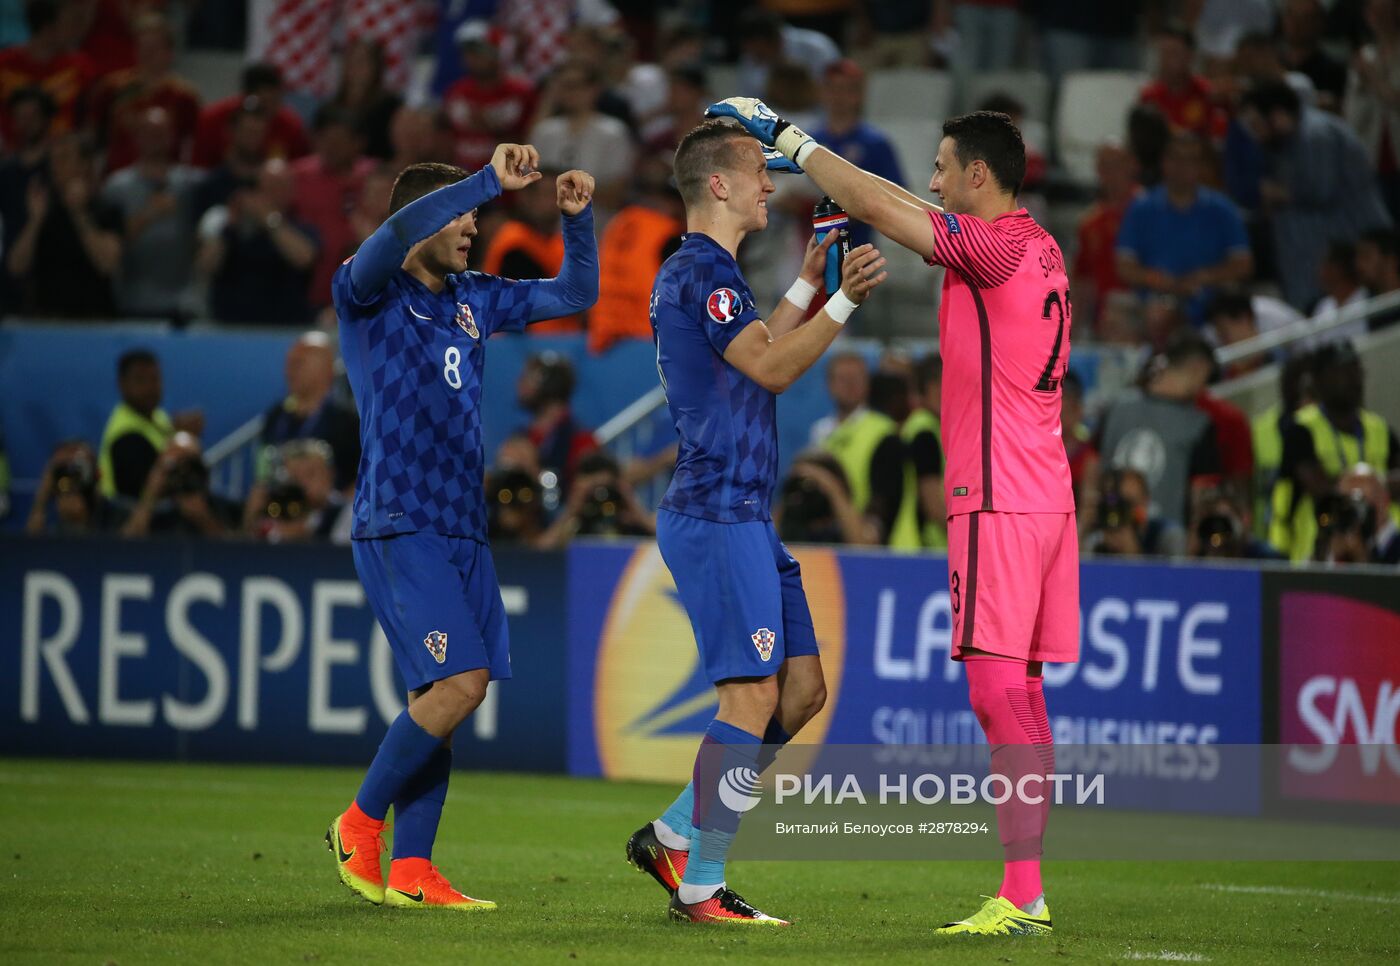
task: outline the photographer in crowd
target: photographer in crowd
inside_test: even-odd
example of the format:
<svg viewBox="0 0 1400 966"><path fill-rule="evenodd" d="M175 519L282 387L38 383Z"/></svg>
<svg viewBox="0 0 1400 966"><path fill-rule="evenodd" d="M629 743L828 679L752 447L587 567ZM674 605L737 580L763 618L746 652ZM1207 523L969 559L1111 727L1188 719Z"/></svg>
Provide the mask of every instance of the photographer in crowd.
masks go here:
<svg viewBox="0 0 1400 966"><path fill-rule="evenodd" d="M1176 521L1152 512L1150 491L1146 477L1137 469L1122 468L1107 471L1103 476L1094 527L1084 544L1084 552L1099 555L1132 556L1182 556L1186 549L1186 537L1183 529Z"/></svg>
<svg viewBox="0 0 1400 966"><path fill-rule="evenodd" d="M878 526L873 520L861 514L852 501L849 485L835 456L823 450L810 450L796 458L780 490L773 513L774 523L784 542L862 545L876 545L880 543Z"/></svg>
<svg viewBox="0 0 1400 966"><path fill-rule="evenodd" d="M137 504L121 530L123 537L142 537L155 534L218 537L229 536L237 531L240 515L239 505L209 492L209 472L203 461L198 439L186 432L176 432L157 459L148 476Z"/></svg>
<svg viewBox="0 0 1400 966"><path fill-rule="evenodd" d="M323 440L309 437L286 442L270 451L269 481L257 488L260 498L258 512L251 525L251 532L257 538L271 543L288 542L329 541L341 545L349 544L352 518L345 495L334 486L335 454L330 444Z"/></svg>
<svg viewBox="0 0 1400 966"><path fill-rule="evenodd" d="M555 549L565 546L575 536L612 537L617 536L653 536L655 532L654 518L641 505L632 487L624 477L616 460L604 450L593 450L578 461L576 476L561 514L539 538L535 545L542 549Z"/></svg>
<svg viewBox="0 0 1400 966"><path fill-rule="evenodd" d="M117 508L99 492L98 481L97 455L89 443L79 440L71 440L58 444L44 469L26 525L26 533L30 535L54 534L69 535L100 533L115 530L120 525L121 515Z"/></svg>

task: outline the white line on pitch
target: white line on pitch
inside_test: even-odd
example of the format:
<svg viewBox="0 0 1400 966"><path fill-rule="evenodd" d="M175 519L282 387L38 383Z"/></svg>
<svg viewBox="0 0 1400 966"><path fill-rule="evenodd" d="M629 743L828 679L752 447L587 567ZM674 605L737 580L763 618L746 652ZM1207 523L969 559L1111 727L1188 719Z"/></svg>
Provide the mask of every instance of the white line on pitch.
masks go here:
<svg viewBox="0 0 1400 966"><path fill-rule="evenodd" d="M1148 952L1130 951L1124 954L1123 958L1129 960L1146 961L1187 962L1191 963L1210 962L1210 958L1199 953L1189 952L1178 952L1163 950L1155 952Z"/></svg>
<svg viewBox="0 0 1400 966"><path fill-rule="evenodd" d="M1246 894L1289 896L1367 902L1390 905L1400 905L1400 896L1383 894L1362 894L1293 887L1271 886L1254 886L1219 884L1205 884L1201 887L1213 891Z"/></svg>

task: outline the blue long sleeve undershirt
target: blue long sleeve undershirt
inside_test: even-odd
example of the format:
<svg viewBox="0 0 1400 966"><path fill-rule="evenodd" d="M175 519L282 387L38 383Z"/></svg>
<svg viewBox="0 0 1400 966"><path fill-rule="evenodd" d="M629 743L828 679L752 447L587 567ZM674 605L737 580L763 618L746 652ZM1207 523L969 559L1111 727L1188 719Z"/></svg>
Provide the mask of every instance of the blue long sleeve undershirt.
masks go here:
<svg viewBox="0 0 1400 966"><path fill-rule="evenodd" d="M383 289L401 266L411 248L468 212L499 196L502 190L496 171L489 165L467 179L433 191L396 211L361 245L350 265L350 280L356 299L367 300ZM562 218L565 255L560 274L552 279L521 282L531 287L528 312L530 322L570 315L591 307L598 297L599 271L591 204L579 214Z"/></svg>

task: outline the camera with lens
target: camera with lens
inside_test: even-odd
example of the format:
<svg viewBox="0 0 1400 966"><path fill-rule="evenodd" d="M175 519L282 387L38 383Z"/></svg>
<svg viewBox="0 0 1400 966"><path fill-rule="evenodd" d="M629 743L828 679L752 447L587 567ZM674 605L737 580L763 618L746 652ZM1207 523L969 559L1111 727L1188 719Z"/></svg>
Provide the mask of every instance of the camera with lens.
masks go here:
<svg viewBox="0 0 1400 966"><path fill-rule="evenodd" d="M1359 536L1363 542L1369 542L1375 535L1377 528L1376 514L1373 507L1361 492L1347 494L1329 494L1318 503L1316 512L1320 543L1326 538L1351 535Z"/></svg>
<svg viewBox="0 0 1400 966"><path fill-rule="evenodd" d="M209 476L208 471L199 456L191 455L181 457L168 472L166 479L166 494L173 497L185 496L203 493L207 491Z"/></svg>
<svg viewBox="0 0 1400 966"><path fill-rule="evenodd" d="M77 494L86 498L92 496L95 491L96 481L96 468L92 460L85 454L78 453L53 468L53 491L56 495Z"/></svg>
<svg viewBox="0 0 1400 966"><path fill-rule="evenodd" d="M804 476L791 476L784 482L780 494L782 538L795 542L824 543L841 542L842 535L835 522L835 511L828 496L814 480Z"/></svg>
<svg viewBox="0 0 1400 966"><path fill-rule="evenodd" d="M578 513L579 528L577 532L581 535L602 536L624 535L632 531L619 519L624 509L624 498L619 488L611 482L601 482L594 485L584 499Z"/></svg>
<svg viewBox="0 0 1400 966"><path fill-rule="evenodd" d="M508 539L519 536L536 526L542 518L543 506L539 484L531 474L520 470L505 470L492 473L486 484L486 494L488 521L488 532L492 539Z"/></svg>
<svg viewBox="0 0 1400 966"><path fill-rule="evenodd" d="M269 488L266 502L263 509L263 516L270 520L284 522L296 521L305 517L309 511L308 500L304 489L292 480L279 480Z"/></svg>

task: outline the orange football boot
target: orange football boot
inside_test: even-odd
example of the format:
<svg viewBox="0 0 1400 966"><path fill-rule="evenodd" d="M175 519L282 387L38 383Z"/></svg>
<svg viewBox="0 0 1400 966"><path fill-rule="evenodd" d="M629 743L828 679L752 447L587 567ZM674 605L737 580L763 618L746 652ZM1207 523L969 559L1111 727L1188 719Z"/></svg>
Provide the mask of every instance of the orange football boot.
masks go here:
<svg viewBox="0 0 1400 966"><path fill-rule="evenodd" d="M334 819L325 836L327 847L335 856L340 880L355 893L375 904L382 904L386 898L380 855L385 849L383 838L384 822L374 823L352 804L351 809ZM352 812L358 814L359 818L352 817Z"/></svg>
<svg viewBox="0 0 1400 966"><path fill-rule="evenodd" d="M437 868L426 860L409 858L392 861L388 886L384 900L386 906L398 908L439 908L470 912L496 910L496 902L470 897L454 889Z"/></svg>

